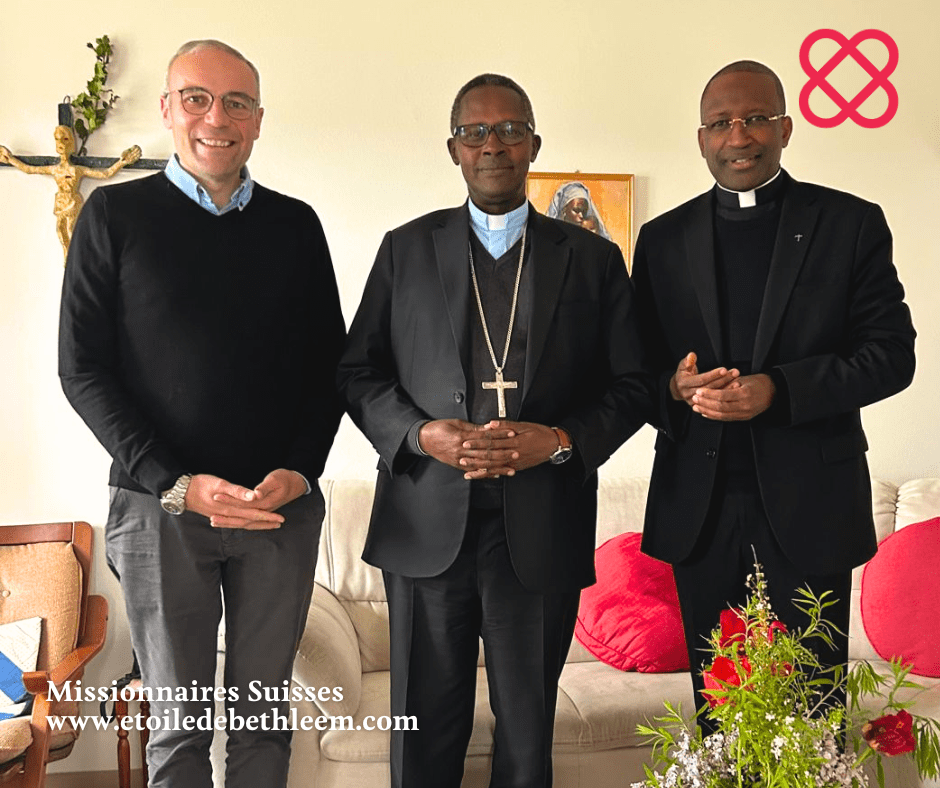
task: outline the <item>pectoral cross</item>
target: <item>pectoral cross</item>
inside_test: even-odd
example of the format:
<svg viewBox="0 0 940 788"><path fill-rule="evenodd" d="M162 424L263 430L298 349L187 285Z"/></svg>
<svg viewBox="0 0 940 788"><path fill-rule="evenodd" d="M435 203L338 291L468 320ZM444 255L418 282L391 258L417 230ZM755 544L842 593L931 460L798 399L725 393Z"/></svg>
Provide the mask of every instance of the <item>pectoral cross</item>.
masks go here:
<svg viewBox="0 0 940 788"><path fill-rule="evenodd" d="M504 381L502 372L499 368L495 372L496 381L490 382L482 382L482 388L486 390L496 390L498 399L498 414L500 418L505 418L507 415L505 397L505 389L516 389L519 385L514 381Z"/></svg>

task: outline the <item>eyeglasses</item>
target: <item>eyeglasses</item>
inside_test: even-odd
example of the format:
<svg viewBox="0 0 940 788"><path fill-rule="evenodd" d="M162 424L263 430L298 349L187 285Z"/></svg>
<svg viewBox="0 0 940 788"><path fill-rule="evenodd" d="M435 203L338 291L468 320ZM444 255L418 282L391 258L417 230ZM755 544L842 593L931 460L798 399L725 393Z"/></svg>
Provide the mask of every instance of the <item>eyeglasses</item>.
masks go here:
<svg viewBox="0 0 940 788"><path fill-rule="evenodd" d="M485 124L469 124L458 126L453 130L453 136L467 147L480 147L485 144L491 132L495 132L497 137L503 144L511 146L521 143L525 138L528 131L534 132L534 126L526 121L511 120L491 125Z"/></svg>
<svg viewBox="0 0 940 788"><path fill-rule="evenodd" d="M207 114L210 110L216 97L207 90L200 88L185 88L167 92L170 93L175 92L180 94L182 108L189 114L199 116ZM258 105L258 100L243 93L237 92L230 92L219 97L225 112L229 117L235 120L245 120L251 117Z"/></svg>
<svg viewBox="0 0 940 788"><path fill-rule="evenodd" d="M786 114L780 114L769 117L757 114L743 118L727 118L714 121L700 125L699 128L713 134L729 134L735 122L739 122L744 130L749 130L760 131L768 128L772 122L785 118Z"/></svg>

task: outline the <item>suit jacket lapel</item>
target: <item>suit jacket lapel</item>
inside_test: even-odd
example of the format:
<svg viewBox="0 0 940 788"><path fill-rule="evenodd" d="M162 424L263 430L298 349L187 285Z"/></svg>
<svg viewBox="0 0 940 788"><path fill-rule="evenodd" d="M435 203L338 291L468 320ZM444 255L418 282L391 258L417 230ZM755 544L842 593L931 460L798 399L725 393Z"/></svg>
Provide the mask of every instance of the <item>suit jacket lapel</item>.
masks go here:
<svg viewBox="0 0 940 788"><path fill-rule="evenodd" d="M451 330L460 365L466 378L469 353L469 332L468 311L471 300L469 262L469 210L466 204L450 212L442 226L432 232L438 270L444 295L445 305L449 314Z"/></svg>
<svg viewBox="0 0 940 788"><path fill-rule="evenodd" d="M683 234L685 254L694 288L697 295L700 310L712 347L715 359L721 359L723 346L717 284L713 222L714 197L711 191L697 199L690 209L691 213Z"/></svg>
<svg viewBox="0 0 940 788"><path fill-rule="evenodd" d="M784 198L756 335L751 368L757 372L763 368L780 324L786 307L810 246L819 210L814 198L806 195L800 183L791 181Z"/></svg>
<svg viewBox="0 0 940 788"><path fill-rule="evenodd" d="M570 260L572 248L564 242L566 237L553 221L542 215L530 204L528 221L527 242L530 246L530 263L532 267L532 304L530 313L523 393L523 404L530 388L545 348L547 338Z"/></svg>

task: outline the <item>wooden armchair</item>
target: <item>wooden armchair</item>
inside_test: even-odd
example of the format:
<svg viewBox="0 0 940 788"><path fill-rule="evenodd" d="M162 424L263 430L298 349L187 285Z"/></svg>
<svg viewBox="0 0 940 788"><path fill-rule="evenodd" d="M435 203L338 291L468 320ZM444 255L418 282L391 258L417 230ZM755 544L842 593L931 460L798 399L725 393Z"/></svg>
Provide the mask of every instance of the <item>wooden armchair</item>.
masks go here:
<svg viewBox="0 0 940 788"><path fill-rule="evenodd" d="M66 757L71 751L80 731L68 724L56 731L49 725L49 716L78 715L78 703L49 697L49 683L53 684L60 690L66 682L74 682L82 677L85 666L102 647L106 639L108 607L104 597L88 595L92 550L92 528L86 522L62 523L0 527L0 624L36 616L43 618L37 670L23 674L23 683L33 698L32 717L19 717L0 721L0 782L5 786L44 787L47 763Z"/></svg>

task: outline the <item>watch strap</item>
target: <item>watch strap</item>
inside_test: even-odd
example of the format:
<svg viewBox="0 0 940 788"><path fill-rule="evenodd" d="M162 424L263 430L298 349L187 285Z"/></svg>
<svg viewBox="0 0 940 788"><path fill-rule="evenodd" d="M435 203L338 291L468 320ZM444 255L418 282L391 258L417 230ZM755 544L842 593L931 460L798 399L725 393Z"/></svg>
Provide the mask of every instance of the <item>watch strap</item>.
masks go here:
<svg viewBox="0 0 940 788"><path fill-rule="evenodd" d="M163 493L160 500L161 505L164 510L170 514L175 515L180 515L186 510L185 503L185 497L193 477L192 474L184 474L178 478L173 487Z"/></svg>

